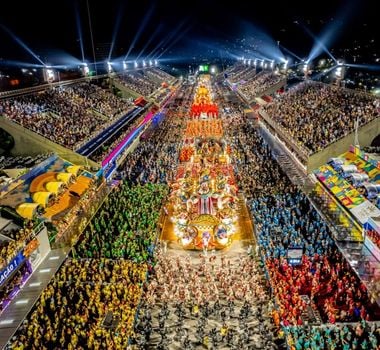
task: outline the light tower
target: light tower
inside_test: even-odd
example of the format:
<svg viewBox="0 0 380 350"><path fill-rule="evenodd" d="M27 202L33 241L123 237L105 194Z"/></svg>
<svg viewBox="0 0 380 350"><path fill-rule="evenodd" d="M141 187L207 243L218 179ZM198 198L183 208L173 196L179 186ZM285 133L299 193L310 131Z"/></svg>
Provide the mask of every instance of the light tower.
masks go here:
<svg viewBox="0 0 380 350"><path fill-rule="evenodd" d="M337 67L335 71L336 83L340 87L344 78L345 71L344 66L344 62L339 60L338 62L337 60Z"/></svg>

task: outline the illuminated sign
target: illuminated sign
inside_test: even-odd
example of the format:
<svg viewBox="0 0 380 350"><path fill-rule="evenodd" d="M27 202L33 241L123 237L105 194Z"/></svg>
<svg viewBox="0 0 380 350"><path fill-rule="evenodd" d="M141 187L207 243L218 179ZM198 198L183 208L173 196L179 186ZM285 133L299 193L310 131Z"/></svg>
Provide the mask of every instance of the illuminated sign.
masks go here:
<svg viewBox="0 0 380 350"><path fill-rule="evenodd" d="M200 65L199 68L199 72L202 72L207 73L209 70L209 65Z"/></svg>
<svg viewBox="0 0 380 350"><path fill-rule="evenodd" d="M0 286L8 279L17 268L25 259L23 252L19 252L16 256L16 257L12 259L12 260L7 267L0 272Z"/></svg>

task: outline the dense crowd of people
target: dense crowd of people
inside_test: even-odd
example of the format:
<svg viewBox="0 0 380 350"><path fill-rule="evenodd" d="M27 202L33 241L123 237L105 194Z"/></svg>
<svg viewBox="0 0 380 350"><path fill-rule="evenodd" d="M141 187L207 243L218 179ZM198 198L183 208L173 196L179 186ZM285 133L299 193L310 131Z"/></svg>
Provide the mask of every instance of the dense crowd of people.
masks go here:
<svg viewBox="0 0 380 350"><path fill-rule="evenodd" d="M28 95L2 100L0 104L0 114L28 129L40 134L45 137L53 141L71 149L77 149L85 142L113 122L117 115L131 108L131 101L120 100L111 93L91 83L83 83L81 84L57 87L46 90L37 94Z"/></svg>
<svg viewBox="0 0 380 350"><path fill-rule="evenodd" d="M259 97L266 91L271 87L276 84L285 79L282 75L272 72L264 72L264 71L256 76L240 85L239 88L240 92L245 96L248 101L252 101L255 97Z"/></svg>
<svg viewBox="0 0 380 350"><path fill-rule="evenodd" d="M312 258L315 254L322 255L329 253L334 245L329 228L316 211L311 205L306 195L298 190L292 188L285 193L279 193L271 197L267 196L258 198L251 203L251 209L255 217L255 222L259 228L259 244L263 249L267 258L275 258L286 257L289 248L295 248L302 249L302 253Z"/></svg>
<svg viewBox="0 0 380 350"><path fill-rule="evenodd" d="M380 100L373 97L368 94L355 92L335 86L310 81L299 84L292 88L287 92L274 100L274 102L265 107L265 110L271 118L281 126L290 136L294 140L300 145L308 150L309 153L315 153L342 137L354 131L356 120L359 120L359 127L380 116Z"/></svg>
<svg viewBox="0 0 380 350"><path fill-rule="evenodd" d="M32 168L34 166L40 163L51 156L53 154L51 153L45 153L43 154L39 154L35 156L8 156L4 155L0 156L0 169Z"/></svg>
<svg viewBox="0 0 380 350"><path fill-rule="evenodd" d="M180 106L175 106L169 105L166 112L163 120L157 122L158 124L153 123L149 130L142 136L139 144L133 152L127 155L125 162L120 166L119 171L120 176L134 183L170 183L174 180L181 143L181 138L186 122L184 118L179 118L178 115L182 107L182 103ZM178 94L184 94L184 96L189 97L192 87L188 87L181 90Z"/></svg>
<svg viewBox="0 0 380 350"><path fill-rule="evenodd" d="M10 348L19 350L62 349L74 350L81 349L121 349L126 347L133 327L136 310L141 298L142 286L146 279L147 268L146 264L137 264L127 260L90 259L76 260L68 259L64 264L47 287L42 293L32 314L24 321L11 341ZM107 315L111 315L112 320L115 324L111 326L104 324Z"/></svg>
<svg viewBox="0 0 380 350"><path fill-rule="evenodd" d="M162 70L157 68L149 68L145 70L145 74L150 77L150 78L155 80L162 84L162 83L166 83L167 84L173 81L174 77Z"/></svg>
<svg viewBox="0 0 380 350"><path fill-rule="evenodd" d="M231 83L238 83L242 80L250 79L249 78L249 77L256 74L256 68L252 65L253 66L238 64L234 65L226 70L223 74L226 74L228 79Z"/></svg>
<svg viewBox="0 0 380 350"><path fill-rule="evenodd" d="M93 109L98 112L112 119L125 113L134 106L132 99L122 99L116 96L111 92L91 82L84 82L86 83L77 84L69 87L68 90L71 95L76 97L76 102L89 110Z"/></svg>
<svg viewBox="0 0 380 350"><path fill-rule="evenodd" d="M159 184L131 185L126 182L122 182L124 183L117 188L108 196L96 215L85 230L78 245L75 248L75 254L81 257L98 259L102 257L116 259L122 258L126 259L130 259L136 262L144 262L152 259L157 230L157 225L160 214L161 205L168 192L167 186Z"/></svg>
<svg viewBox="0 0 380 350"><path fill-rule="evenodd" d="M264 276L257 263L252 257L244 254L234 258L201 255L197 258L188 256L170 256L166 254L164 248L156 251L157 263L153 272L153 277L144 296L132 343L136 344L138 349L154 348L159 349L168 349L173 347L185 349L194 349L201 346L205 348L220 348L237 349L241 348L258 349L276 349L276 336L273 332L273 326L270 320L271 311L268 305L269 296L265 287Z"/></svg>
<svg viewBox="0 0 380 350"><path fill-rule="evenodd" d="M271 290L278 306L272 311L275 324L285 326L294 325L305 336L299 344L287 342L296 349L312 349L307 336L309 331L305 331L305 322L312 313L313 317L310 322L326 322L332 324L339 322L350 322L362 320L378 320L380 316L378 307L343 256L337 249L327 225L311 205L307 197L292 184L273 157L270 149L255 128L254 123L243 119L242 111L237 108L231 108L225 133L229 135L229 141L232 146L232 159L236 159L237 178L240 187L244 192L249 206L255 219L259 249L271 283ZM347 344L343 349L362 349L343 335L330 339L338 345ZM301 249L301 261L296 266L289 262L287 253L289 248ZM371 336L367 333L363 338L368 349L372 349ZM324 344L321 348L314 345L313 349L330 349L327 344L328 335L323 340L319 339Z"/></svg>
<svg viewBox="0 0 380 350"><path fill-rule="evenodd" d="M10 230L4 230L0 233L10 238L10 240L4 240L0 241L0 271L4 269L19 252L23 250L26 246L34 237L35 233L33 229L34 224L31 220L30 222L26 223L24 228L13 228Z"/></svg>
<svg viewBox="0 0 380 350"><path fill-rule="evenodd" d="M179 92L181 100L178 106L170 105L163 120L156 120L142 136L139 146L128 155L119 170L120 183L113 189L83 233L73 252L73 259L68 259L42 294L32 314L22 324L11 343L11 349L123 349L129 345L137 349L191 349L199 347L227 349L278 349L283 328L290 350L359 349L378 349L379 327L367 322L380 319L380 309L370 297L365 286L358 278L342 254L337 250L328 227L299 188L294 186L274 158L270 148L257 130L255 122L245 117L242 106L230 104L223 97L223 87L218 86L215 101L219 106L222 127L240 191L244 194L256 225L257 255L251 245L245 252L217 255L212 252L197 255L193 252L168 255L166 243L156 244L161 209L177 170L177 162L182 156L188 160L191 155L180 154L181 139L185 132L186 119L179 116L191 109L193 86L188 86ZM280 98L285 106L275 103L267 108L272 117L300 134L300 142L311 150L323 147L314 131L318 128L324 139L330 142L339 124L339 114L346 122L353 113L366 122L379 113L377 101L332 87L306 83L299 87L308 98L301 101L297 89ZM124 84L138 86L142 94L149 95L158 85L160 73L136 72L123 75ZM252 66L229 70L238 81L245 74L254 75ZM290 248L301 249L300 259L295 263L287 259ZM269 75L262 73L263 81L249 89L261 89L266 84L274 84ZM1 249L0 267L8 262L10 251ZM110 313L114 324L108 328L104 323ZM313 323L329 323L311 328L307 323L310 318ZM80 95L82 86L66 93ZM336 325L336 322L360 322L355 325ZM317 117L327 122L309 127L317 123ZM301 117L296 117L291 111L296 111Z"/></svg>
<svg viewBox="0 0 380 350"><path fill-rule="evenodd" d="M368 320L377 320L379 316L379 308L375 303L371 302L365 286L360 281L342 254L335 249L331 253L309 257L303 254L301 263L295 266L291 265L285 258L266 260L267 269L271 278L273 290L278 299L280 307L279 313L284 325L303 325L302 315L308 307L303 296L309 296L312 307L318 311L324 322L334 323L339 322L353 322L361 319Z"/></svg>
<svg viewBox="0 0 380 350"><path fill-rule="evenodd" d="M380 326L375 323L369 323L362 321L355 324L344 324L331 326L300 328L302 327L287 327L285 328L287 340L290 350L329 350L333 349L340 350L377 350L380 343Z"/></svg>
<svg viewBox="0 0 380 350"><path fill-rule="evenodd" d="M126 73L119 76L120 82L131 90L140 94L146 97L150 96L152 93L161 87L161 84L157 80L153 79L146 74L143 69L139 71L135 71Z"/></svg>

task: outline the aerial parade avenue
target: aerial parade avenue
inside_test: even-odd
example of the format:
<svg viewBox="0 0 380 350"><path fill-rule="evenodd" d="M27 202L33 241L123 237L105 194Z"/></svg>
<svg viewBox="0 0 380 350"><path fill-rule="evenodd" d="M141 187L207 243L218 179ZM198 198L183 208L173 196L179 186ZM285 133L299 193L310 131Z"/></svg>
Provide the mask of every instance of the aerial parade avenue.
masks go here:
<svg viewBox="0 0 380 350"><path fill-rule="evenodd" d="M0 230L0 350L380 350L380 52L376 2L358 0L306 2L262 2L174 1L162 0L131 2L116 0L104 3L87 0L69 0L52 5L37 0L30 2L4 2L0 15Z"/></svg>

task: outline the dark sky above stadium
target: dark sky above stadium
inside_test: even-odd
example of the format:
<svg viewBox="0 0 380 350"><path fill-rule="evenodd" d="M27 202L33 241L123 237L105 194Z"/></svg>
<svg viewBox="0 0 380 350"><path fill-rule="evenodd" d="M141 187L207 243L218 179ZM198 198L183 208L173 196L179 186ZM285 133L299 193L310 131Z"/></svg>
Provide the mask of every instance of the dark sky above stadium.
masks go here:
<svg viewBox="0 0 380 350"><path fill-rule="evenodd" d="M88 0L92 23L92 32L95 45L103 44L106 48L113 42L111 58L124 57L129 52L127 60L138 56L142 58L147 55L176 58L183 57L187 58L226 55L238 56L251 53L261 45L266 45L267 55L278 42L301 57L307 56L312 48L314 43L309 31L319 36L326 33L327 47L350 45L354 39L366 40L370 37L377 41L379 32L376 27L376 1L363 0L275 1L231 0L227 1L207 0L148 1L144 0L112 0L102 1ZM92 61L92 50L87 8L87 0L74 0L50 1L44 0L22 1L2 1L0 15L0 61L15 60L39 63L27 49L28 48L44 61L54 61L54 57L66 53L82 61L81 39L83 44L83 52L86 59Z"/></svg>

